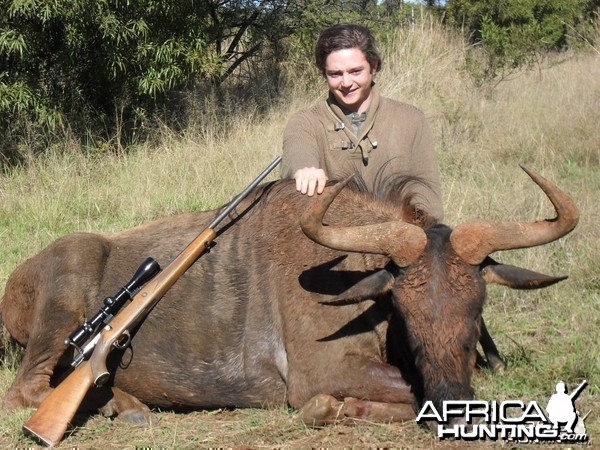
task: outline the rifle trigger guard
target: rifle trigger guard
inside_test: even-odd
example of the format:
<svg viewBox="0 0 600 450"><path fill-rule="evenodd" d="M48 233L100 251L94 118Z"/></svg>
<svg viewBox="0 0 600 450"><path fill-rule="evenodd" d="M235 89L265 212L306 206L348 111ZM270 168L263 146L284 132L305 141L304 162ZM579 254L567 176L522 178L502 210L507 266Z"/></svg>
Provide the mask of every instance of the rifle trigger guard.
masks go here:
<svg viewBox="0 0 600 450"><path fill-rule="evenodd" d="M129 346L131 340L131 336L129 330L125 330L121 337L114 343L114 347L120 350L122 350Z"/></svg>

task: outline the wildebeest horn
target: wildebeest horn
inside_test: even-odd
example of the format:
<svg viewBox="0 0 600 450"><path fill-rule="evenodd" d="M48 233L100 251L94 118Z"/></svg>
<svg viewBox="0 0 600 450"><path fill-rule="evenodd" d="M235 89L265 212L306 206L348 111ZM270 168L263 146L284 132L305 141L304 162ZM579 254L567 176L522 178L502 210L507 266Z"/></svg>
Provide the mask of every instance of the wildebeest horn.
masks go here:
<svg viewBox="0 0 600 450"><path fill-rule="evenodd" d="M345 291L335 297L321 301L320 303L326 305L346 305L356 303L382 295L391 290L395 281L395 277L391 272L386 269L382 269L372 274L361 280Z"/></svg>
<svg viewBox="0 0 600 450"><path fill-rule="evenodd" d="M450 237L451 244L458 255L469 264L478 265L490 254L496 251L532 247L549 243L567 234L574 229L579 219L579 211L573 200L553 183L531 170L520 164L521 167L545 193L552 203L557 213L557 218L529 223L495 222L485 221L474 221L459 225L455 228Z"/></svg>
<svg viewBox="0 0 600 450"><path fill-rule="evenodd" d="M506 264L496 264L484 267L481 271L481 275L488 284L493 283L509 287L513 289L537 289L547 287L564 280L569 277L563 276L556 277L543 274L526 269Z"/></svg>
<svg viewBox="0 0 600 450"><path fill-rule="evenodd" d="M335 198L353 177L350 176L327 190L313 200L311 205L302 215L300 221L301 228L310 239L322 245L336 250L360 253L382 254L388 256L400 267L406 267L417 259L423 251L427 242L426 235L420 227L400 221L388 222L359 226L344 227L338 226L323 226L322 221L327 210Z"/></svg>

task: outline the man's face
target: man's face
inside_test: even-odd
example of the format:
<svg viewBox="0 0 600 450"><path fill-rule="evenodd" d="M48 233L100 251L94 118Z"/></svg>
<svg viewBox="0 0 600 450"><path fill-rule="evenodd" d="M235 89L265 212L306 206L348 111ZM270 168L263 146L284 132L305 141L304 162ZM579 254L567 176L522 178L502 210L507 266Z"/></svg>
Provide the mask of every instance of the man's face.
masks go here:
<svg viewBox="0 0 600 450"><path fill-rule="evenodd" d="M362 113L368 109L371 100L372 82L377 68L372 68L366 58L364 53L358 48L350 48L335 51L328 55L325 66L325 75L330 90L339 104L354 112Z"/></svg>

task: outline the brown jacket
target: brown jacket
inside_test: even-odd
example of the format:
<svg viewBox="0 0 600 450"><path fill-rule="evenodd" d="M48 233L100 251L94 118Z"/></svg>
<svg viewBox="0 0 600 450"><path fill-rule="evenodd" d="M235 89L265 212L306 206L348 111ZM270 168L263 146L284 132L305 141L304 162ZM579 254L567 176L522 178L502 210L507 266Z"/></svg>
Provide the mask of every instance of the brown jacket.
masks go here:
<svg viewBox="0 0 600 450"><path fill-rule="evenodd" d="M429 186L414 185L415 204L440 221L443 215L438 166L435 156L431 130L422 112L410 105L380 96L375 85L366 121L361 126L360 136L355 135L352 126L331 95L327 100L318 102L308 109L295 113L289 121L284 134L281 178L291 178L298 169L309 167L323 168L329 179L338 180L351 173L359 173L365 181L369 190L373 190L374 184L378 171L384 170L380 177L392 174L412 175L423 178Z"/></svg>

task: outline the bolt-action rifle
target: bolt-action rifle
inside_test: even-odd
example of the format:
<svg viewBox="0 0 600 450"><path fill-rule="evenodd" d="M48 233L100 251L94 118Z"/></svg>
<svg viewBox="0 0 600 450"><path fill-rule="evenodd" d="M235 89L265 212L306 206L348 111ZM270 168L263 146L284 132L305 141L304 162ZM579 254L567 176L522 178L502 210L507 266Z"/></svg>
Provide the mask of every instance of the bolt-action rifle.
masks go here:
<svg viewBox="0 0 600 450"><path fill-rule="evenodd" d="M110 374L106 366L106 360L112 349L128 345L130 338L129 331L142 322L147 315L172 286L199 257L209 249L217 235L215 228L280 162L282 157L278 157L241 193L170 263L161 271L160 267L154 259L148 258L138 269L130 281L113 297L107 297L104 301L104 305L96 315L72 333L65 343L74 347L78 353L71 365L75 368L42 402L35 413L23 426L23 431L45 445L53 446L60 442L89 389L93 386L100 387L109 380ZM123 306L128 300L132 301Z"/></svg>

